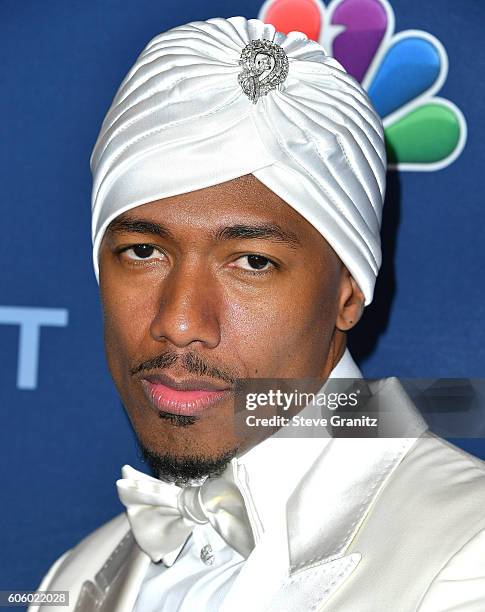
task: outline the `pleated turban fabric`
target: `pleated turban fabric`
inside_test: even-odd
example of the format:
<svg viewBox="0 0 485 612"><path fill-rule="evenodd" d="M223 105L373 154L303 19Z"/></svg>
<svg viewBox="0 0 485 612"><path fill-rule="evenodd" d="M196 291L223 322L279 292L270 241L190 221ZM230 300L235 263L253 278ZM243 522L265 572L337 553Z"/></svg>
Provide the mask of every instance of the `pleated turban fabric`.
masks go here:
<svg viewBox="0 0 485 612"><path fill-rule="evenodd" d="M191 22L156 36L144 49L123 81L104 120L91 157L93 178L92 207L93 260L97 279L99 248L106 228L115 217L132 208L159 199L211 186L251 173L297 211L321 233L342 260L364 293L367 305L372 299L376 277L381 263L380 226L385 186L386 157L382 124L366 93L335 59L328 56L320 45L298 31L285 35L259 20L234 17ZM240 75L245 68L240 62L243 49L252 41L270 41L282 48L287 58L285 78L273 89L251 100L251 77L245 92Z"/></svg>

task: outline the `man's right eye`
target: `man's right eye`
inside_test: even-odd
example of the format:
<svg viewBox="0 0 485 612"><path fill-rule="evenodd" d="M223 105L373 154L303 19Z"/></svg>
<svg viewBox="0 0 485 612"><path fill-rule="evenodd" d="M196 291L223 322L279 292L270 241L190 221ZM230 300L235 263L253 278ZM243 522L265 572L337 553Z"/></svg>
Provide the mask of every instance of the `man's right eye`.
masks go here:
<svg viewBox="0 0 485 612"><path fill-rule="evenodd" d="M126 248L121 251L121 253L124 253L128 259L135 261L153 261L165 258L165 254L153 245L147 244L137 244Z"/></svg>

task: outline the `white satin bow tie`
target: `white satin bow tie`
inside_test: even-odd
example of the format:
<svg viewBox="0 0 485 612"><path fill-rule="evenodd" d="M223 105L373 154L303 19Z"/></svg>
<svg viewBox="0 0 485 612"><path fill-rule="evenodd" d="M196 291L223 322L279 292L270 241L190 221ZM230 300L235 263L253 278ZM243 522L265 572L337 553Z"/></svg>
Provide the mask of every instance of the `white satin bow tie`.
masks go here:
<svg viewBox="0 0 485 612"><path fill-rule="evenodd" d="M122 469L122 478L116 482L120 500L125 505L132 532L138 544L155 563L163 560L164 565L171 566L196 524L210 523L228 545L246 558L254 547L254 539L243 499L234 482L223 477L209 478L200 486L189 486L182 488L172 483L166 483L136 470L126 464Z"/></svg>

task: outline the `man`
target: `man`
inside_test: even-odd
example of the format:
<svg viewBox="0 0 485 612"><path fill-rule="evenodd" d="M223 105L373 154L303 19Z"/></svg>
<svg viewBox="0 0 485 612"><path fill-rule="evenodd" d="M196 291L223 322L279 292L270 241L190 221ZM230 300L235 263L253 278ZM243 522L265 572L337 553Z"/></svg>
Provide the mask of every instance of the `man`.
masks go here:
<svg viewBox="0 0 485 612"><path fill-rule="evenodd" d="M240 17L196 22L170 30L151 41L123 81L104 122L92 156L94 264L99 281L104 312L106 354L113 379L156 479L125 466L117 490L128 511L100 528L55 562L39 589L70 591L70 610L154 611L317 610L356 612L485 611L485 464L427 431L397 380L380 381L371 391L396 419L406 423L405 436L378 439L280 436L263 427L252 432L237 426L245 411L237 408L238 381L301 379L317 381L360 378L360 373L346 348L346 332L356 324L371 298L380 262L379 234L386 166L382 125L364 91L320 46L300 33L280 34L270 25ZM310 401L298 415L315 416L319 407Z"/></svg>

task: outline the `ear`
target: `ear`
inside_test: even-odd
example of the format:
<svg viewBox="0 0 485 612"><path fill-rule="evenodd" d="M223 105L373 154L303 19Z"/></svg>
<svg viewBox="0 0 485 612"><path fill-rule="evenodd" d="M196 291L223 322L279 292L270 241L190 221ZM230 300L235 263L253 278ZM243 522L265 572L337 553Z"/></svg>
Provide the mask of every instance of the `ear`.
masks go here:
<svg viewBox="0 0 485 612"><path fill-rule="evenodd" d="M336 323L336 327L341 331L348 331L360 320L365 306L365 298L363 293L345 266L342 266L340 289L338 303L338 309Z"/></svg>

